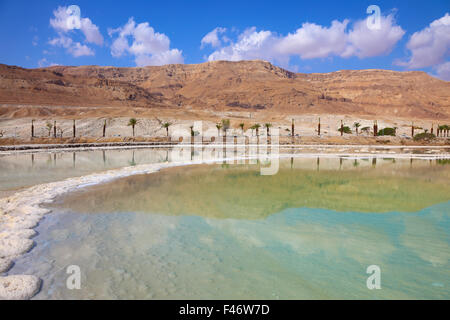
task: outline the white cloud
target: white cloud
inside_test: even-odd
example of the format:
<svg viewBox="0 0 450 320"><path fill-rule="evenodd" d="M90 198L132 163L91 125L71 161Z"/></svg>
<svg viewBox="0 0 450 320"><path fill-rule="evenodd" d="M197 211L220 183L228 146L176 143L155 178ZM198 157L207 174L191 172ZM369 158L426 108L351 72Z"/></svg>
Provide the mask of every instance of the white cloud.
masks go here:
<svg viewBox="0 0 450 320"><path fill-rule="evenodd" d="M222 42L219 37L219 34L225 33L227 29L226 28L218 27L216 28L204 36L201 41L201 48L208 44L215 48L215 47L219 47L222 43Z"/></svg>
<svg viewBox="0 0 450 320"><path fill-rule="evenodd" d="M441 79L443 80L450 81L450 61L449 61L439 65L435 68L436 70L436 76Z"/></svg>
<svg viewBox="0 0 450 320"><path fill-rule="evenodd" d="M237 60L260 59L275 61L286 66L292 56L298 56L302 59L324 58L333 56L348 57L355 56L362 58L388 54L403 36L405 32L401 27L396 25L393 15L381 16L381 28L377 30L370 30L365 20L355 22L352 29L348 31L349 20L333 21L329 27L318 25L314 23L305 23L293 33L283 36L267 30L257 31L255 27L246 30L238 36L237 40L225 46L221 46L208 56L207 60ZM220 37L217 32L207 39L214 43L222 43ZM205 41L203 37L202 46Z"/></svg>
<svg viewBox="0 0 450 320"><path fill-rule="evenodd" d="M132 54L135 58L136 66L159 65L177 63L183 63L184 60L181 51L177 49L170 49L170 39L164 34L156 32L149 24L148 22L136 24L133 18L130 18L125 25L116 29L110 29L108 32L111 38L116 34L118 35L113 41L111 48L111 53L113 57L120 57L126 54ZM130 46L129 38L132 41Z"/></svg>
<svg viewBox="0 0 450 320"><path fill-rule="evenodd" d="M378 56L390 53L396 44L403 36L406 32L399 26L395 25L395 21L393 15L389 15L385 17L381 16L380 19L380 28L371 30L367 26L368 19L356 22L353 27L348 36L349 44L342 56L346 57L347 56L355 55L361 58Z"/></svg>
<svg viewBox="0 0 450 320"><path fill-rule="evenodd" d="M58 32L67 33L73 30L78 29L82 32L85 37L85 41L89 43L93 43L99 45L103 45L103 37L99 31L99 28L88 18L82 18L79 16L71 14L67 7L58 7L53 13L55 17L50 19L50 25Z"/></svg>
<svg viewBox="0 0 450 320"><path fill-rule="evenodd" d="M444 62L446 57L450 54L450 16L448 12L443 17L432 22L429 26L422 30L414 33L411 37L406 47L411 51L411 56L408 61L404 62L400 61L396 64L405 66L411 69L428 67L432 66L436 66Z"/></svg>
<svg viewBox="0 0 450 320"><path fill-rule="evenodd" d="M171 50L165 51L151 55L140 55L136 56L136 65L139 66L150 66L148 65L156 66L174 63L183 63L182 52L177 49L173 49Z"/></svg>
<svg viewBox="0 0 450 320"><path fill-rule="evenodd" d="M312 23L304 23L301 28L297 29L294 33L290 33L285 37L281 37L277 50L280 54L287 55L299 55L302 59L323 58L333 55L339 55L344 52L347 44L347 40L346 29L348 24L348 20L344 20L343 22L333 21L329 28Z"/></svg>
<svg viewBox="0 0 450 320"><path fill-rule="evenodd" d="M103 43L103 37L99 31L99 29L96 25L92 23L90 19L86 18L82 18L84 19L81 19L81 30L86 38L86 42L93 43L98 45L102 45Z"/></svg>
<svg viewBox="0 0 450 320"><path fill-rule="evenodd" d="M94 51L85 45L83 45L78 42L76 42L70 49L69 47L69 51L74 57L87 56L91 56L95 55Z"/></svg>
<svg viewBox="0 0 450 320"><path fill-rule="evenodd" d="M33 46L37 46L38 44L39 38L36 34L33 38L32 43Z"/></svg>
<svg viewBox="0 0 450 320"><path fill-rule="evenodd" d="M50 62L45 58L43 58L39 60L38 63L39 68L41 68L51 66L55 66L60 65L55 63Z"/></svg>
<svg viewBox="0 0 450 320"><path fill-rule="evenodd" d="M209 61L216 60L228 60L233 61L257 59L272 60L278 58L274 56L273 48L273 44L278 41L275 35L269 31L256 31L255 26L246 30L241 34L239 36L237 41L219 49L212 53L208 58Z"/></svg>
<svg viewBox="0 0 450 320"><path fill-rule="evenodd" d="M75 57L86 56L92 56L95 54L94 51L87 46L82 44L78 42L74 42L71 38L61 35L57 38L55 38L49 41L49 45L50 44L54 46L59 46L65 48L71 54Z"/></svg>
<svg viewBox="0 0 450 320"><path fill-rule="evenodd" d="M53 12L54 17L50 19L50 24L54 30L58 33L58 37L54 38L49 41L50 45L64 47L67 51L75 57L86 56L90 56L94 55L94 51L86 45L79 42L74 41L71 36L75 34L76 30L80 30L84 36L84 38L86 43L92 43L98 45L103 45L104 40L97 26L88 18L82 18L81 16L75 15L70 11L68 7L59 7Z"/></svg>

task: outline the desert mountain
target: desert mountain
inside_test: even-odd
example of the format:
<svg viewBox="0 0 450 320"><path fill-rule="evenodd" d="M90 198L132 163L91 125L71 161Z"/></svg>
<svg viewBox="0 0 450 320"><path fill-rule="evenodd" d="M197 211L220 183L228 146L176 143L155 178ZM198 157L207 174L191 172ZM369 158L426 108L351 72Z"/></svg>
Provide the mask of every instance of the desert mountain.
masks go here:
<svg viewBox="0 0 450 320"><path fill-rule="evenodd" d="M58 66L36 69L26 69L14 66L0 65L0 105L24 105L79 107L88 107L151 108L181 111L186 110L273 112L284 114L329 114L374 115L393 117L435 119L450 119L450 82L439 80L423 72L400 72L381 70L340 71L323 74L307 74L290 72L264 61L243 61L237 62L217 61L194 65L167 65L158 67L128 68L90 66L71 67L67 66ZM0 111L0 115L7 116L5 106Z"/></svg>

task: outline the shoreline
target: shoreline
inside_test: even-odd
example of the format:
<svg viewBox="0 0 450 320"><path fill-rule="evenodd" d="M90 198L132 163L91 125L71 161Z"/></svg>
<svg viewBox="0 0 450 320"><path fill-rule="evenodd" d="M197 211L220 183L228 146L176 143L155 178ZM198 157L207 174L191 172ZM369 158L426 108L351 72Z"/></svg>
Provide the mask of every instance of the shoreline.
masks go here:
<svg viewBox="0 0 450 320"><path fill-rule="evenodd" d="M55 198L69 192L92 185L100 184L126 177L142 174L150 174L168 168L174 167L216 163L222 161L249 160L260 158L260 155L241 157L226 157L219 159L170 162L136 165L99 172L95 172L84 176L68 178L60 181L34 185L34 186L19 190L8 196L0 199L0 274L7 272L13 265L15 259L31 250L36 245L32 238L37 234L34 229L45 215L51 213L51 209L43 208L42 205L53 202ZM42 280L33 275L10 275L8 276L0 276L0 299L29 299L39 292ZM384 153L380 154L362 153L327 153L291 154L273 154L270 158L308 158L320 156L330 158L342 157L355 158L405 158L429 160L434 159L450 159L450 154L400 154ZM388 150L388 145L383 148Z"/></svg>
<svg viewBox="0 0 450 320"><path fill-rule="evenodd" d="M426 145L415 144L409 145L396 144L392 145L382 144L331 144L327 143L319 144L291 144L286 143L270 144L231 144L216 143L200 144L196 143L192 144L188 143L173 143L169 142L165 143L157 142L110 142L106 143L86 143L64 144L30 144L10 145L0 146L0 155L20 153L46 152L57 151L75 151L98 150L136 149L147 148L171 148L175 147L180 148L192 147L197 148L223 148L225 145L227 148L236 147L255 147L260 146L286 148L368 148L391 149L450 149L450 145L440 145L436 144Z"/></svg>

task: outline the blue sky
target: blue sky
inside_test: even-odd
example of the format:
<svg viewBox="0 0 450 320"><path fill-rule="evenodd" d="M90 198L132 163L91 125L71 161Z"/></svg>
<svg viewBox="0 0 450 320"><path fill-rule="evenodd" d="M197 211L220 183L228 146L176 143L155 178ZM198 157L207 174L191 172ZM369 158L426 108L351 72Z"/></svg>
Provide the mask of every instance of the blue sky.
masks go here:
<svg viewBox="0 0 450 320"><path fill-rule="evenodd" d="M450 81L450 15L450 0L348 1L260 1L131 1L42 1L0 0L0 63L32 68L54 64L69 65L90 65L139 66L172 63L199 63L212 60L264 59L293 71L304 72L329 72L344 69L360 69L377 68L399 70L423 70ZM372 15L365 13L369 5L377 5L381 10L379 29L369 31L366 19ZM65 26L73 11L66 11L70 5L78 5L81 14L75 28L69 29Z"/></svg>

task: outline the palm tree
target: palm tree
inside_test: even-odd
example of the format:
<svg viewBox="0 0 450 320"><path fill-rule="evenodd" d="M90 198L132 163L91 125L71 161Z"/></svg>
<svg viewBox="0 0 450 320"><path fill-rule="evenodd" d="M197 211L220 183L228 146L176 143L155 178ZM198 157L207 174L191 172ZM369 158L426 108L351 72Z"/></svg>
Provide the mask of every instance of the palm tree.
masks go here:
<svg viewBox="0 0 450 320"><path fill-rule="evenodd" d="M267 136L270 136L270 127L272 127L272 124L270 123L265 123L264 126L265 127L267 132Z"/></svg>
<svg viewBox="0 0 450 320"><path fill-rule="evenodd" d="M128 126L132 126L133 138L135 135L135 127L138 121L134 118L131 118L129 121Z"/></svg>
<svg viewBox="0 0 450 320"><path fill-rule="evenodd" d="M230 120L228 119L223 119L222 122L222 128L226 137L227 134L227 130L230 128Z"/></svg>
<svg viewBox="0 0 450 320"><path fill-rule="evenodd" d="M48 135L50 138L52 127L53 129L53 126L51 122L47 122L46 125L46 127L48 131Z"/></svg>
<svg viewBox="0 0 450 320"><path fill-rule="evenodd" d="M106 133L106 129L107 121L105 118L103 126L103 137L105 137Z"/></svg>
<svg viewBox="0 0 450 320"><path fill-rule="evenodd" d="M358 122L356 122L352 125L354 126L356 130L356 134L359 135L358 128L362 125Z"/></svg>
<svg viewBox="0 0 450 320"><path fill-rule="evenodd" d="M245 124L244 123L240 123L239 125L240 129L241 127L242 135L244 135L244 128Z"/></svg>
<svg viewBox="0 0 450 320"><path fill-rule="evenodd" d="M168 122L164 122L162 125L162 127L166 129L166 134L168 138L169 135L169 128L172 124Z"/></svg>
<svg viewBox="0 0 450 320"><path fill-rule="evenodd" d="M442 127L442 130L441 130L443 134L441 135L444 137L448 137L449 132L450 128L450 126L448 125L444 125L440 127Z"/></svg>
<svg viewBox="0 0 450 320"><path fill-rule="evenodd" d="M256 131L256 136L259 136L259 128L262 126L260 124L256 124L255 123L254 128Z"/></svg>
<svg viewBox="0 0 450 320"><path fill-rule="evenodd" d="M216 127L218 131L218 136L220 136L220 131L222 127L222 124L220 123L218 123L217 122Z"/></svg>

